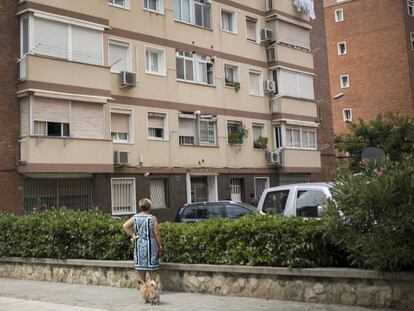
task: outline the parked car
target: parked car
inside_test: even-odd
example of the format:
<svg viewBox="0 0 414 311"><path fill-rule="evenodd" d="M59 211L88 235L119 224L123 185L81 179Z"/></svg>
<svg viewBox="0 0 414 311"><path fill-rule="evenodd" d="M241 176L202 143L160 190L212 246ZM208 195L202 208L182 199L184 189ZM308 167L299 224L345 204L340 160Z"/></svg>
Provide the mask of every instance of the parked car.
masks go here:
<svg viewBox="0 0 414 311"><path fill-rule="evenodd" d="M293 184L269 188L265 189L260 198L257 209L261 214L280 214L286 216L315 217L320 217L323 213L322 205L328 198L332 198L330 190L331 185L327 183L304 183L300 184Z"/></svg>
<svg viewBox="0 0 414 311"><path fill-rule="evenodd" d="M203 221L215 217L234 218L238 218L244 215L254 213L256 212L256 208L248 204L242 202L230 201L218 201L216 202L203 202L187 204L183 205L178 211L175 220L177 222L194 222Z"/></svg>

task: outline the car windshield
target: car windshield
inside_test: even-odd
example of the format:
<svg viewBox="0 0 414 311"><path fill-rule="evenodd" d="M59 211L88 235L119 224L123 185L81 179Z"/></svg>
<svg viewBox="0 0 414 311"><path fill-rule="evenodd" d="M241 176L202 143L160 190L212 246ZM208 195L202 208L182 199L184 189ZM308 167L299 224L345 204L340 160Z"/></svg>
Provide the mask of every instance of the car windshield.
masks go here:
<svg viewBox="0 0 414 311"><path fill-rule="evenodd" d="M289 194L289 190L282 190L278 191L268 192L265 198L262 211L265 213L274 214L283 214L286 206L287 201Z"/></svg>

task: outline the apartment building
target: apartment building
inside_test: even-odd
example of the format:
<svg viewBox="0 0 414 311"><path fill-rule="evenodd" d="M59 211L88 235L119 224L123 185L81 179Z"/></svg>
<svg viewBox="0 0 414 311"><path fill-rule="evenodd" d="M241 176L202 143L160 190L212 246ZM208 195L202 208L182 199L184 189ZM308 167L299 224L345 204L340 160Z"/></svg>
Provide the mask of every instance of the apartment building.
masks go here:
<svg viewBox="0 0 414 311"><path fill-rule="evenodd" d="M334 128L336 134L347 132L347 122L357 122L360 117L367 121L373 119L378 113L395 112L405 116L414 113L414 0L324 0L325 17L330 77L331 95L344 94L342 98L333 101L332 109Z"/></svg>
<svg viewBox="0 0 414 311"><path fill-rule="evenodd" d="M321 144L318 140L319 120L314 88L315 71L310 40L311 25L309 8L298 8L294 0L245 0L241 1L219 0L32 0L19 2L17 8L18 40L16 56L19 68L14 99L19 122L10 118L7 122L20 125L18 139L10 138L12 149L19 147L17 171L21 177L14 186L22 190L16 203L10 204L9 211L28 212L37 207L62 206L81 209L97 207L114 215L127 215L135 212L137 199L150 196L154 204L154 213L162 219L171 219L180 205L188 202L229 199L249 202L268 186L309 180L310 176L321 172Z"/></svg>

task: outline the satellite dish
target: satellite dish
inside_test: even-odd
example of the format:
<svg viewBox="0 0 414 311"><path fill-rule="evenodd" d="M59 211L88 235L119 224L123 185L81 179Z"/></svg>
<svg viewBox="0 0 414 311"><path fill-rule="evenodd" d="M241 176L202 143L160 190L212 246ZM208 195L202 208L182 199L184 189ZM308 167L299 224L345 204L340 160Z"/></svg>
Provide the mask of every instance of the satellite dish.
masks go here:
<svg viewBox="0 0 414 311"><path fill-rule="evenodd" d="M361 155L361 159L363 160L370 161L374 161L378 164L380 164L385 155L384 151L380 148L374 147L370 147L365 149L364 149Z"/></svg>

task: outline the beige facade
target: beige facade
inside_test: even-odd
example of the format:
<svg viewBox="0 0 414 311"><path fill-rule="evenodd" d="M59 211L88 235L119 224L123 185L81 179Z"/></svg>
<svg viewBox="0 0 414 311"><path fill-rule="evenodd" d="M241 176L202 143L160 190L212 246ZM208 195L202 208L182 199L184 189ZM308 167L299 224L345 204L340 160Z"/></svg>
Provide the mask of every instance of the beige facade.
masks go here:
<svg viewBox="0 0 414 311"><path fill-rule="evenodd" d="M298 12L292 0L262 1L253 0L233 1L190 0L187 15L185 0L127 1L118 2L97 0L30 0L19 4L21 43L20 80L17 93L20 104L21 126L21 163L19 170L29 177L44 173L82 172L89 164L88 175L94 165L100 169L94 173L113 173L117 176L110 181L112 212L117 204L114 193L120 187L119 178L127 180L122 186L136 185L133 175L148 172L165 175L168 170L186 174L186 202L195 201L197 188L190 183L207 183L207 199L220 198L220 174L243 174L307 174L319 171L321 166L316 134L318 118L313 89L314 67L309 35L311 28L308 15ZM244 127L248 135L235 143L232 139L232 133ZM156 193L161 183L150 182L150 195ZM268 138L267 146L260 148L256 141L260 137ZM230 180L230 186L239 187L238 182ZM255 184L242 186L248 189L260 186Z"/></svg>

